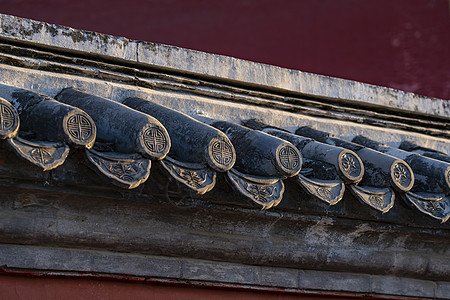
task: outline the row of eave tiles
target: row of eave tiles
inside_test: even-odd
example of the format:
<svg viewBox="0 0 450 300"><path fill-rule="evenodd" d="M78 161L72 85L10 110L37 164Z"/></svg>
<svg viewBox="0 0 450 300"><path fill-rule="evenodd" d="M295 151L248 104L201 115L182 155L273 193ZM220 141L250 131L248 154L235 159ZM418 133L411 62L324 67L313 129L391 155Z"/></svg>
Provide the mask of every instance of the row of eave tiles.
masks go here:
<svg viewBox="0 0 450 300"><path fill-rule="evenodd" d="M450 155L404 142L396 149L361 136L349 142L309 127L303 127L292 133L255 120L246 120L242 125L196 116L192 117L144 99L136 98L125 99L120 103L70 88L62 90L54 99L31 91L0 84L0 137L17 155L45 171L56 168L65 162L70 149L84 149L88 165L103 177L123 188L132 189L144 183L149 177L152 160L157 160L162 170L170 177L196 193L203 194L213 189L216 182L216 172L224 172L228 182L236 192L266 209L279 205L284 193L283 180L291 176L306 192L330 205L336 204L342 199L346 187L365 205L384 213L393 207L396 194L419 212L443 222L447 221L450 216Z"/></svg>

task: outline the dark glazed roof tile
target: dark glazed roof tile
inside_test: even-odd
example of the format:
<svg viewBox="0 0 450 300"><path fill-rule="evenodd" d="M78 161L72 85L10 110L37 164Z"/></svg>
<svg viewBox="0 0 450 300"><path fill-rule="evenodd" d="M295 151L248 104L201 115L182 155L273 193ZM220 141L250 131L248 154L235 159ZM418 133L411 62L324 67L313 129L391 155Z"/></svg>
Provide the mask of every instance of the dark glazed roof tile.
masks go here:
<svg viewBox="0 0 450 300"><path fill-rule="evenodd" d="M170 149L171 144L169 135L167 131L159 121L152 117L132 109L126 106L108 99L89 94L72 88L68 88L61 91L56 97L57 100L63 103L75 106L85 111L91 116L98 128L97 138L101 142L112 143L115 151L123 153L138 153L148 158L157 160L162 159L166 156Z"/></svg>
<svg viewBox="0 0 450 300"><path fill-rule="evenodd" d="M450 163L449 163L403 150L390 147L384 144L372 140L362 136L358 136L353 139L354 142L374 149L383 153L388 154L403 160L410 165L415 177L414 185L410 191L401 194L403 199L410 205L416 208L421 212L443 222L447 221L450 216ZM399 180L407 176L403 169L396 169L394 172Z"/></svg>
<svg viewBox="0 0 450 300"><path fill-rule="evenodd" d="M125 99L122 103L128 106L158 119L166 128L171 138L172 146L168 155L161 163L163 170L180 183L199 194L203 194L209 191L214 187L216 180L216 171L222 172L230 170L236 162L236 153L233 145L225 134L219 130L202 122L198 121L187 115L166 107L144 99L134 97Z"/></svg>
<svg viewBox="0 0 450 300"><path fill-rule="evenodd" d="M255 120L249 120L244 123L245 125L260 129L264 132L290 142L302 153L303 159L303 170L295 177L300 186L307 192L330 205L334 205L342 199L345 189L344 183L351 183L360 181L364 173L364 168L358 157L351 151L341 148L324 144L309 138L302 137ZM348 163L351 159L351 164Z"/></svg>
<svg viewBox="0 0 450 300"><path fill-rule="evenodd" d="M94 123L90 116L80 109L66 104L61 103L45 95L27 90L4 85L0 85L0 94L6 99L11 102L18 112L21 121L20 131L29 133L32 139L38 141L47 141L61 143L65 143L73 147L86 148L92 148L96 137L96 128Z"/></svg>
<svg viewBox="0 0 450 300"><path fill-rule="evenodd" d="M60 103L50 97L27 90L4 85L0 85L0 95L11 103L14 108L2 101L1 122L6 131L1 137L8 138L7 143L21 157L46 171L63 164L69 153L69 145L76 148L89 148L93 146L96 136L96 127L90 116L83 111L75 107ZM15 135L20 122L20 137Z"/></svg>
<svg viewBox="0 0 450 300"><path fill-rule="evenodd" d="M233 144L237 152L236 162L234 168L240 172L255 176L284 178L293 176L299 173L302 165L302 158L300 153L297 148L290 143L282 139L267 134L258 130L253 130L244 126L229 122L204 118L201 118L201 120L220 130L226 134Z"/></svg>
<svg viewBox="0 0 450 300"><path fill-rule="evenodd" d="M409 142L405 141L404 141L400 144L399 149L400 149L418 154L422 155L423 156L450 163L450 157L448 154L424 147L421 147Z"/></svg>
<svg viewBox="0 0 450 300"><path fill-rule="evenodd" d="M251 129L247 127L229 122L210 119L202 117L201 120L224 132L232 142L236 149L236 161L235 165L227 174L228 180L236 191L260 205L264 209L268 209L279 204L282 199L284 191L284 186L282 179L294 176L298 174L302 166L302 156L296 147L287 141L260 131Z"/></svg>
<svg viewBox="0 0 450 300"><path fill-rule="evenodd" d="M282 200L285 189L284 185L281 179L277 178L271 178L255 176L244 174L236 170L232 169L226 173L228 181L235 191L246 197L262 207L262 209L269 209L278 205Z"/></svg>
<svg viewBox="0 0 450 300"><path fill-rule="evenodd" d="M450 163L449 163L399 149L393 148L361 136L357 136L352 140L355 142L381 152L403 160L412 167L411 168L415 175L415 183L412 192L434 192L448 194L450 193ZM403 173L399 172L400 179L404 177Z"/></svg>
<svg viewBox="0 0 450 300"><path fill-rule="evenodd" d="M57 95L57 100L81 108L91 115L98 129L98 142L94 147L97 151L86 151L86 155L91 167L98 173L111 180L116 185L130 189L138 186L147 180L150 174L151 163L149 159L159 160L164 158L170 150L171 141L168 132L158 120L150 116L108 99L95 96L70 88L66 88ZM103 149L105 144L109 146L108 152Z"/></svg>
<svg viewBox="0 0 450 300"><path fill-rule="evenodd" d="M227 136L219 130L196 120L189 116L153 102L139 98L127 98L122 103L132 108L154 117L160 121L166 128L171 138L172 144L169 154L171 158L181 162L190 163L197 163L204 164L205 162L213 169L220 172L226 171L232 168L236 159L236 153L234 148Z"/></svg>
<svg viewBox="0 0 450 300"><path fill-rule="evenodd" d="M414 183L414 175L409 165L404 161L394 157L339 138L334 137L331 133L322 132L309 127L302 127L297 129L296 133L302 135L317 139L328 144L345 148L354 151L362 161L365 167L366 173L359 186L351 185L350 188L353 193L358 199L372 207L384 213L390 210L394 206L395 195L392 189L402 193L408 192L412 187Z"/></svg>
<svg viewBox="0 0 450 300"><path fill-rule="evenodd" d="M163 172L189 190L201 195L213 189L217 179L217 172L224 172L228 182L237 193L266 209L276 206L281 202L285 189L284 181L291 176L308 193L330 205L337 204L343 198L346 187L363 203L384 214L393 207L396 192L412 207L433 218L445 222L450 216L450 166L448 155L433 150L405 143L399 147L407 150L395 149L363 137L356 137L353 143L309 127L298 128L295 134L255 120L245 121L243 125L196 116L192 117L148 100L134 97L123 99L121 103L69 88L62 90L55 99L31 91L0 85L0 135L15 153L44 170L53 169L64 163L70 149L84 148L84 161L97 173L119 187L131 189L143 184L149 177L151 165L150 159L154 159Z"/></svg>

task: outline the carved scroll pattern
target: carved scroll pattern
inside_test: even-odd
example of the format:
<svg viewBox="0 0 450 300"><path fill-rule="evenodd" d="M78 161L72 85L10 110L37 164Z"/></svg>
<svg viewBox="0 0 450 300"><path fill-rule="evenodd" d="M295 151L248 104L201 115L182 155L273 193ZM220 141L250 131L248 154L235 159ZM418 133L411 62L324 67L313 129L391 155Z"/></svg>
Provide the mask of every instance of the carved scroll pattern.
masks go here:
<svg viewBox="0 0 450 300"><path fill-rule="evenodd" d="M379 188L364 186L365 187L357 186L351 183L350 188L351 192L363 203L368 205L373 208L384 213L388 212L392 208L394 204L395 199L395 195L392 189L388 188Z"/></svg>
<svg viewBox="0 0 450 300"><path fill-rule="evenodd" d="M323 198L323 199L330 200L332 197L333 196L331 190L329 188L321 187L317 187L316 190L317 194Z"/></svg>
<svg viewBox="0 0 450 300"><path fill-rule="evenodd" d="M17 154L28 161L41 168L45 171L53 169L64 163L65 160L69 153L69 147L65 145L52 143L38 142L30 142L18 137L12 139L8 139L8 143Z"/></svg>
<svg viewBox="0 0 450 300"><path fill-rule="evenodd" d="M439 216L444 217L447 210L448 205L446 202L442 201L422 201L418 203L420 204L423 209L432 213Z"/></svg>
<svg viewBox="0 0 450 300"><path fill-rule="evenodd" d="M203 173L203 174L197 171L187 170L179 168L173 166L174 171L177 173L180 178L184 179L187 184L196 188L198 188L202 186L206 181L207 174Z"/></svg>
<svg viewBox="0 0 450 300"><path fill-rule="evenodd" d="M346 153L341 157L340 162L343 172L347 175L351 177L357 177L360 175L361 171L361 166L358 159L352 154L350 153Z"/></svg>
<svg viewBox="0 0 450 300"><path fill-rule="evenodd" d="M169 157L167 157L161 161L161 165L172 177L186 186L199 194L203 194L209 191L214 187L216 180L216 173L212 170L206 167L200 168L197 164L181 163Z"/></svg>
<svg viewBox="0 0 450 300"><path fill-rule="evenodd" d="M450 217L450 197L446 196L443 194L419 193L413 193L409 192L404 194L403 198L409 203L415 207L421 212L435 219L439 220L443 223L447 221Z"/></svg>
<svg viewBox="0 0 450 300"><path fill-rule="evenodd" d="M28 155L35 161L40 164L42 164L44 165L49 163L53 161L54 159L49 151L46 150L41 148L33 148L29 150Z"/></svg>
<svg viewBox="0 0 450 300"><path fill-rule="evenodd" d="M231 171L226 173L233 187L239 192L250 199L254 202L262 206L262 209L268 209L279 204L281 202L284 191L284 186L281 180L276 180L273 184L268 184L258 183L247 179L238 175Z"/></svg>
<svg viewBox="0 0 450 300"><path fill-rule="evenodd" d="M215 138L211 141L210 146L210 153L214 161L218 164L225 167L231 166L234 162L235 158L233 147L230 142L222 138L223 139L217 138Z"/></svg>
<svg viewBox="0 0 450 300"><path fill-rule="evenodd" d="M251 194L256 201L265 203L270 202L273 197L275 192L276 192L276 187L274 186L264 186L257 184L249 183L244 181L243 184L244 188Z"/></svg>
<svg viewBox="0 0 450 300"><path fill-rule="evenodd" d="M292 170L297 169L300 163L300 158L297 151L292 147L290 146L285 146L280 149L279 154L279 160L282 166L286 168L287 169Z"/></svg>
<svg viewBox="0 0 450 300"><path fill-rule="evenodd" d="M297 181L302 188L307 192L317 198L321 200L330 205L333 205L339 202L343 197L345 189L344 183L340 180L324 180L308 178L300 174L296 176Z"/></svg>
<svg viewBox="0 0 450 300"><path fill-rule="evenodd" d="M13 128L17 123L17 118L15 113L11 108L4 104L0 103L0 131L7 131Z"/></svg>
<svg viewBox="0 0 450 300"><path fill-rule="evenodd" d="M142 158L136 158L136 156L128 157L124 154L106 153L102 153L91 150L86 150L86 154L88 159L99 173L114 181L111 181L118 186L130 189L135 188L147 180L149 176L151 164L150 160Z"/></svg>
<svg viewBox="0 0 450 300"><path fill-rule="evenodd" d="M402 163L396 163L394 167L393 168L393 176L394 180L400 184L401 186L406 188L410 186L412 180L412 176L411 173L406 166Z"/></svg>
<svg viewBox="0 0 450 300"><path fill-rule="evenodd" d="M373 206L380 207L380 208L384 207L385 203L385 202L381 196L377 195L370 195L370 197L368 199L370 203L372 203Z"/></svg>
<svg viewBox="0 0 450 300"><path fill-rule="evenodd" d="M160 129L156 127L150 127L146 129L145 129L142 137L146 148L150 151L156 153L161 153L165 151L168 146L168 142L166 137L163 131Z"/></svg>
<svg viewBox="0 0 450 300"><path fill-rule="evenodd" d="M67 130L71 137L80 142L85 142L90 140L95 130L92 123L84 116L80 114L74 114L68 118L66 126L67 126Z"/></svg>
<svg viewBox="0 0 450 300"><path fill-rule="evenodd" d="M93 157L94 162L95 161L110 173L115 175L118 178L125 181L133 181L135 176L139 173L142 166L142 162L127 163L111 162L97 157Z"/></svg>

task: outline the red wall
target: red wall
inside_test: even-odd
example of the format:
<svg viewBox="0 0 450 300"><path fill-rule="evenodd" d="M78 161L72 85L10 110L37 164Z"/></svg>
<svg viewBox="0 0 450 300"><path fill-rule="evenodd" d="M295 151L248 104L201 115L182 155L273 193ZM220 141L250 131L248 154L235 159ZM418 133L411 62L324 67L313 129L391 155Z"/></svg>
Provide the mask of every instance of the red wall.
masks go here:
<svg viewBox="0 0 450 300"><path fill-rule="evenodd" d="M397 88L439 98L450 99L450 12L448 0L252 0L233 1L211 0L97 0L93 1L45 0L0 0L0 12L54 23L136 39L169 44L242 58L300 70L350 79Z"/></svg>
<svg viewBox="0 0 450 300"><path fill-rule="evenodd" d="M62 299L67 300L92 300L96 299L121 300L138 300L142 299L149 300L155 299L186 300L289 300L299 299L301 300L342 299L361 299L366 297L333 296L329 295L308 295L296 293L269 291L264 292L253 290L248 290L233 288L217 288L170 284L147 283L136 281L125 281L75 278L53 277L47 278L45 277L0 275L0 299L15 300L58 300ZM381 299L375 297L370 299Z"/></svg>

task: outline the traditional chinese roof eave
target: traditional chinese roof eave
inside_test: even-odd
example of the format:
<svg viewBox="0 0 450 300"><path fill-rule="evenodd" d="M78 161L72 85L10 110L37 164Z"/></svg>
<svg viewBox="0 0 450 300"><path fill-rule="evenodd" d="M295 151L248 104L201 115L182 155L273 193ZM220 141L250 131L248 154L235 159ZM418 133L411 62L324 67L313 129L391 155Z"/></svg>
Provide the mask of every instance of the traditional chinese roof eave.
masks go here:
<svg viewBox="0 0 450 300"><path fill-rule="evenodd" d="M447 298L450 241L449 222L442 223L450 214L441 208L449 201L449 186L443 176L450 151L449 112L445 101L360 83L284 69L175 47L128 40L4 15L0 16L0 104L9 109L2 121L0 148L0 264L2 268L118 274L259 288L360 293L373 296L414 296ZM355 289L347 283L319 286L300 280L307 275L321 283L343 278L364 282L363 287ZM55 164L45 163L45 152L50 149L59 155ZM63 122L49 130L36 123L52 124L52 119ZM115 130L110 130L115 119L122 124ZM432 190L427 185L427 180L434 180ZM204 63L187 64L188 59ZM421 166L432 166L431 170L421 170ZM167 269L153 268L163 264Z"/></svg>
<svg viewBox="0 0 450 300"><path fill-rule="evenodd" d="M77 171L61 167L69 156L69 146L74 153L84 149L84 155L78 154L76 164L84 164L106 179L119 186L132 189L144 184L149 178L153 160L169 177L199 194L210 192L214 187L218 176L223 172L229 183L237 193L266 209L279 205L285 192L285 185L289 177L294 177L302 188L312 196L333 206L341 201L347 188L364 204L383 213L387 212L394 206L396 195L421 212L443 222L449 219L450 166L444 153L437 160L411 152L394 148L390 151L372 146L375 142L364 143L365 139L357 135L354 140L360 144L355 144L309 127L301 127L293 133L281 128L255 120L241 121L245 126L226 121L194 115L198 120L172 109L142 98L126 98L118 102L69 87L60 91L55 99L32 91L0 84L1 113L3 148L12 150L20 157L45 171L59 169L72 174ZM49 178L56 183L75 184L77 180L67 181L67 175L51 173ZM413 163L411 168L403 159Z"/></svg>
<svg viewBox="0 0 450 300"><path fill-rule="evenodd" d="M294 176L303 189L330 204L336 204L342 199L346 186L363 202L371 205L369 199L378 199L383 205L372 205L375 209L386 212L394 206L394 190L403 195L413 187L415 177L411 174L408 186L400 186L390 177L395 164L402 163L406 172L413 172L401 160L367 149L360 153L363 157L366 171L351 144L345 156L333 140L326 147L320 139L307 145L290 146L278 153L291 153L300 150L295 159L288 157L288 164L298 162L293 172L286 170L276 154L271 163L269 157L279 151L259 155L269 160L265 163L261 161L247 162L262 145L266 134L249 132L244 139L229 135L232 124L242 124L251 119L261 120L269 126L294 133L301 127L308 126L332 134L337 133L343 144L357 136L369 137L395 147L406 141L444 153L450 152L448 120L444 109L432 116L421 116L405 108L400 112L390 106L382 106L389 113L384 113L364 100L354 101L360 91L336 101L330 101L330 93L337 93L349 82L343 81L332 90L324 87L320 94L307 95L300 90L280 91L280 86L275 83L268 89L256 88L253 81L263 79L250 76L238 82L231 73L226 83L222 75L212 76L214 70L195 75L184 67L181 53L177 61L161 61L162 64L179 63L177 70L169 72L147 65L130 56L114 52L119 46L125 51L134 46L133 41L70 29L8 16L2 16L3 43L0 43L0 58L2 73L1 95L15 106L22 119L22 133L8 144L20 155L33 162L33 155L26 155L21 148L31 149L35 144L23 138L27 130L43 122L38 115L51 116L44 111L47 104L76 105L75 109L88 110L83 126L91 126L90 141L75 141L63 126L59 129L67 134L46 130L46 125L32 134L38 141L56 143L52 151L60 156L59 161L49 166L40 165L45 171L61 165L68 156L68 146L85 147L87 159L99 174L126 188L136 188L148 179L151 167L150 159L163 159L161 163L168 175L200 193L207 193L216 185L216 171L227 172L230 184L240 193L267 209L280 203L286 190L283 184L287 177ZM193 129L192 133L176 136L178 132L188 130L192 125L179 125L178 119L206 128L191 117L214 126L224 121L231 125L220 125L221 140L230 138L234 146L228 142L228 166L220 166L215 163L207 142L185 144L203 130ZM122 103L140 110L139 117L144 121L151 117L161 129L160 136L168 143L160 154L149 152L144 140L138 142L126 125L132 117L129 113L115 116L116 107L126 110ZM322 157L328 150L360 164L358 179L350 179L336 163L337 156ZM413 199L443 199L447 193L446 187L440 192L414 186L412 191L420 193ZM304 73L232 59L251 68L265 68L285 71L286 83ZM416 96L426 102L409 99L425 113L434 103L446 108L445 101ZM301 87L326 85L328 79L306 74ZM173 109L173 113L152 114L154 108L145 109L139 101L157 106L161 104ZM114 144L111 154L98 145L91 150L97 130L100 143ZM113 132L109 130L116 119L123 123L123 129ZM401 93L389 91L391 101L401 102ZM15 33L11 24L20 25L28 34ZM125 173L119 176L110 172L118 167ZM371 160L376 161L385 161L385 165L371 166ZM215 59L214 55L205 54L207 64ZM110 122L103 114L111 107ZM172 138L176 142L166 159ZM236 147L240 149L235 162L233 152ZM37 105L38 99L54 99ZM77 96L69 96L76 90L84 91ZM92 102L92 109L84 105L84 101ZM164 133L163 124L167 125L170 134ZM136 132L149 125L137 125ZM364 99L374 98L368 91ZM59 50L49 50L50 43ZM63 42L67 45L65 50L60 47ZM81 94L86 100L77 101ZM268 201L262 194L271 195ZM45 39L52 33L53 40ZM46 122L50 122L56 117L49 117ZM192 57L200 54L193 50ZM35 153L48 153L38 149ZM298 173L304 162L306 167ZM380 86L378 91L388 91ZM269 132L276 139L277 133ZM94 119L89 122L89 113ZM97 47L104 42L103 49ZM190 116L182 117L181 112Z"/></svg>

